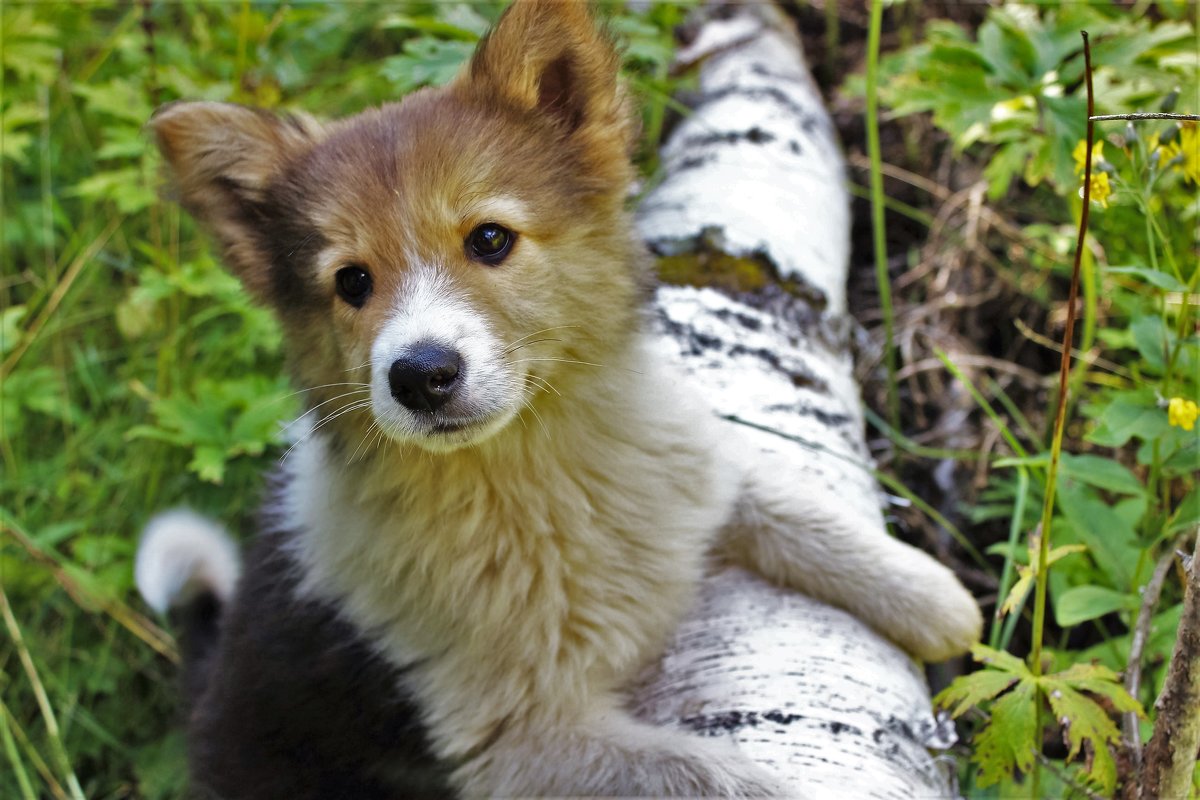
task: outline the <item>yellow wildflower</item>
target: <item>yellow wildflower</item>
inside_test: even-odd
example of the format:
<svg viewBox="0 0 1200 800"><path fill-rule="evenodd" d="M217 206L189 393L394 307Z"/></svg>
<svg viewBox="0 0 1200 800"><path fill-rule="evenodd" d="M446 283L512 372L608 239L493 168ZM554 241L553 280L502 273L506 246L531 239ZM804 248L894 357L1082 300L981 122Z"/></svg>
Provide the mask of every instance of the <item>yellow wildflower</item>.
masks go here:
<svg viewBox="0 0 1200 800"><path fill-rule="evenodd" d="M1183 157L1182 163L1178 167L1191 182L1200 184L1200 135L1196 121L1183 122L1180 130L1178 147Z"/></svg>
<svg viewBox="0 0 1200 800"><path fill-rule="evenodd" d="M1168 405L1168 420L1170 425L1179 427L1186 431L1192 431L1197 418L1200 414L1200 408L1195 401L1178 397L1172 397Z"/></svg>
<svg viewBox="0 0 1200 800"><path fill-rule="evenodd" d="M1181 123L1178 136L1172 141L1158 146L1160 164L1170 164L1175 169L1183 172L1186 178L1194 183L1200 184L1200 134L1198 134L1197 123L1193 121L1186 121Z"/></svg>
<svg viewBox="0 0 1200 800"><path fill-rule="evenodd" d="M1075 161L1075 171L1077 175L1084 175L1085 168L1087 144L1086 140L1080 140L1072 154ZM1092 157L1092 167L1094 172L1099 163L1103 160L1103 141L1096 141L1093 146Z"/></svg>
<svg viewBox="0 0 1200 800"><path fill-rule="evenodd" d="M1094 172L1091 177L1090 188L1090 196L1091 200L1097 203L1103 208L1108 208L1108 199L1112 194L1112 190L1109 179L1108 174L1104 172ZM1083 191L1081 187L1080 196L1083 197Z"/></svg>

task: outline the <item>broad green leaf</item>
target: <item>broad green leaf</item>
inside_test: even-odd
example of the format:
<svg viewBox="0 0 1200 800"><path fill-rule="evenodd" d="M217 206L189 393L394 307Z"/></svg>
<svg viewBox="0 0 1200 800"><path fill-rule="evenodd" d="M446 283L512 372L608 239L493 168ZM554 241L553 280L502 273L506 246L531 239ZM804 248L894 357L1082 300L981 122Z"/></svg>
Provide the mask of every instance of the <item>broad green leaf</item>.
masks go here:
<svg viewBox="0 0 1200 800"><path fill-rule="evenodd" d="M978 30L978 43L979 51L987 61L994 75L1009 88L1023 93L1036 86L1036 77L1033 73L1036 67L1037 56L1026 29L1038 23L1036 14L1023 13L1026 9L1011 6L1004 9L995 10Z"/></svg>
<svg viewBox="0 0 1200 800"><path fill-rule="evenodd" d="M1018 680L1016 675L998 670L984 669L957 678L945 689L934 698L933 703L940 708L950 708L951 716L956 718L971 708L978 706L1002 693Z"/></svg>
<svg viewBox="0 0 1200 800"><path fill-rule="evenodd" d="M1058 504L1076 536L1088 546L1091 555L1114 587L1129 587L1139 551L1135 530L1125 519L1096 495L1094 491L1060 475L1058 494Z"/></svg>
<svg viewBox="0 0 1200 800"><path fill-rule="evenodd" d="M1169 427L1166 414L1158 408L1152 394L1140 391L1117 393L1100 414L1097 427L1085 437L1089 442L1110 447L1122 447L1133 437L1145 440L1151 440L1160 435Z"/></svg>
<svg viewBox="0 0 1200 800"><path fill-rule="evenodd" d="M1102 586L1087 585L1072 587L1056 598L1055 609L1056 622L1062 627L1070 627L1087 620L1094 619L1119 610L1130 610L1136 607L1136 598L1131 596Z"/></svg>
<svg viewBox="0 0 1200 800"><path fill-rule="evenodd" d="M1033 766L1036 750L1040 745L1036 722L1037 687L1031 675L1030 678L1019 681L1014 689L992 704L990 723L983 728L975 738L973 759L980 768L977 778L979 787L987 787L1012 774L1015 768L1027 774Z"/></svg>
<svg viewBox="0 0 1200 800"><path fill-rule="evenodd" d="M1061 474L1102 489L1122 494L1139 495L1144 493L1143 485L1131 471L1113 459L1090 454L1076 455L1063 453L1060 460Z"/></svg>
<svg viewBox="0 0 1200 800"><path fill-rule="evenodd" d="M1130 327L1138 351L1145 363L1157 373L1161 373L1166 363L1167 348L1173 344L1174 336L1167 328L1161 317L1154 315L1143 315L1134 319Z"/></svg>

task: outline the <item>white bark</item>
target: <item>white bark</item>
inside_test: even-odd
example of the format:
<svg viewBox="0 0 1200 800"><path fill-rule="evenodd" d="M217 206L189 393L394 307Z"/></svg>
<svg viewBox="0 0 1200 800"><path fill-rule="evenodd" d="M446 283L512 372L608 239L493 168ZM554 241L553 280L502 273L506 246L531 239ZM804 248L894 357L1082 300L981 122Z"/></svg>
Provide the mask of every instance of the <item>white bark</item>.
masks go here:
<svg viewBox="0 0 1200 800"><path fill-rule="evenodd" d="M712 289L664 286L658 290L656 308L667 356L694 374L718 412L804 439L810 446L739 425L764 448L789 455L795 465L797 493L818 480L836 492L853 509L879 508L881 496L869 471L858 388L853 380L845 292L850 219L841 156L830 121L786 21L768 4L745 4L723 19L709 19L678 60L699 69L701 99L662 151L666 178L644 201L639 216L640 229L653 250L665 256L713 249L763 262L801 287L797 297L767 291L736 299ZM660 669L650 672L634 694L638 714L657 723L733 738L750 757L773 770L802 797L949 797L948 773L925 748L952 744L953 727L935 722L921 670L898 648L844 612L769 585L750 573L730 570L709 580L699 605L677 635Z"/></svg>

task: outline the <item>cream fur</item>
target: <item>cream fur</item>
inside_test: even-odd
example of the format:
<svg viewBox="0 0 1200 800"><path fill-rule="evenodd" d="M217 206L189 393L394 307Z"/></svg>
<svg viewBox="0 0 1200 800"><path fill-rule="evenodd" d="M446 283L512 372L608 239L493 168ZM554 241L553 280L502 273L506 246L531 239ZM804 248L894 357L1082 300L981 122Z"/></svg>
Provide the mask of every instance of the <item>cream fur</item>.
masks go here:
<svg viewBox="0 0 1200 800"><path fill-rule="evenodd" d="M436 455L391 443L362 469L331 462L319 436L304 441L285 502L288 523L302 533L296 554L306 570L305 590L336 601L399 664L417 664L415 681L439 755L463 764L456 777L469 794L753 795L772 792L772 782L731 750L672 731L652 729L634 721L620 708L619 690L631 673L657 653L663 639L689 604L714 548L776 579L846 607L920 656L939 658L961 650L978 636L979 616L973 600L946 569L915 549L874 533L881 525L835 505L835 498L803 498L786 473L730 443L736 432L718 423L678 376L668 374L639 341L619 368L601 369L587 389L542 408L545 426L514 424L476 448Z"/></svg>

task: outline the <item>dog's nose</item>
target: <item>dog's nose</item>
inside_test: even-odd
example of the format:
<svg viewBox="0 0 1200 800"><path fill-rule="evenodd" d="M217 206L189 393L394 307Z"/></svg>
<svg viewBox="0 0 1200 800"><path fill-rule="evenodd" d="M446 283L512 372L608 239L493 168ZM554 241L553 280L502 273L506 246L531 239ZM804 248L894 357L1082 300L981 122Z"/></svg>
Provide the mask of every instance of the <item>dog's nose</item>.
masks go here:
<svg viewBox="0 0 1200 800"><path fill-rule="evenodd" d="M460 355L453 349L439 345L422 343L413 347L391 365L388 377L392 396L402 405L410 410L430 412L437 410L450 398L459 382L461 363Z"/></svg>

